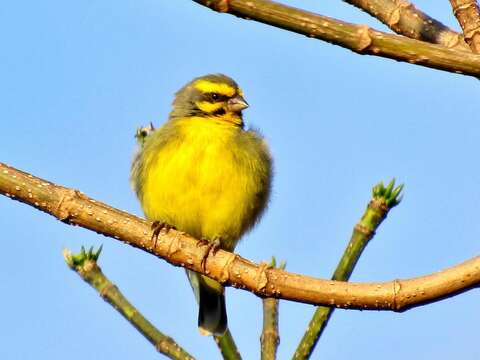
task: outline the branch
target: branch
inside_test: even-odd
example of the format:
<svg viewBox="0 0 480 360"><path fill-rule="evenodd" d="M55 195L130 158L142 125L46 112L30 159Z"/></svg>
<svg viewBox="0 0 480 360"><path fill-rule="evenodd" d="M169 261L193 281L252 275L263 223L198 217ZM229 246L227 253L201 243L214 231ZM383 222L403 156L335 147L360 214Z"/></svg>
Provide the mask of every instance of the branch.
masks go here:
<svg viewBox="0 0 480 360"><path fill-rule="evenodd" d="M81 278L95 289L105 301L111 305L128 321L160 352L171 359L178 360L195 360L192 356L182 348L171 338L163 334L157 329L127 300L119 290L103 273L97 262L99 256L102 248L94 252L92 247L87 253L82 245L81 253L74 255L67 248L64 252L64 258L68 266L78 274Z"/></svg>
<svg viewBox="0 0 480 360"><path fill-rule="evenodd" d="M372 29L365 25L356 25L302 10L266 0L193 0L198 3L220 12L227 12L236 16L250 19L280 28L291 31L347 48L359 54L366 55L374 55L450 72L478 77L480 77L480 56L464 51L458 51L401 36L389 34Z"/></svg>
<svg viewBox="0 0 480 360"><path fill-rule="evenodd" d="M278 326L278 316L279 300L272 298L265 298L262 300L263 314L263 327L260 339L261 345L261 360L275 360L278 346L280 341ZM276 265L276 260L273 256L269 266L275 269ZM278 268L283 270L285 269L286 263L282 261Z"/></svg>
<svg viewBox="0 0 480 360"><path fill-rule="evenodd" d="M271 297L316 305L321 305L353 309L403 311L464 292L480 284L480 257L475 257L458 265L439 272L417 278L379 283L351 283L320 279L255 264L235 254L219 249L214 255L209 250L209 246L180 231L172 230L160 233L157 241L152 240L151 222L142 219L88 197L79 191L62 187L0 163L0 194L27 204L56 217L67 224L76 225L119 240L153 254L176 266L180 266L208 276L227 286L232 286L249 291L261 297Z"/></svg>
<svg viewBox="0 0 480 360"><path fill-rule="evenodd" d="M437 20L424 13L407 0L342 0L366 12L379 20L395 32L407 37L418 40L438 44L453 49L466 51L470 52L470 49L462 35L454 31Z"/></svg>
<svg viewBox="0 0 480 360"><path fill-rule="evenodd" d="M347 281L350 277L356 264L362 253L380 225L387 216L388 212L401 201L401 192L403 185L394 188L395 184L393 179L386 188L381 182L373 188L372 195L372 199L369 203L359 223L355 225L350 241L343 254L332 277L332 280ZM316 310L293 356L294 360L308 359L311 355L333 312L334 308L330 307L320 306Z"/></svg>
<svg viewBox="0 0 480 360"><path fill-rule="evenodd" d="M450 0L454 14L462 28L464 34L465 40L473 51L478 54L480 51L480 10L476 0Z"/></svg>
<svg viewBox="0 0 480 360"><path fill-rule="evenodd" d="M241 360L241 356L234 341L233 336L228 328L225 333L221 336L214 336L214 340L221 353L224 360Z"/></svg>

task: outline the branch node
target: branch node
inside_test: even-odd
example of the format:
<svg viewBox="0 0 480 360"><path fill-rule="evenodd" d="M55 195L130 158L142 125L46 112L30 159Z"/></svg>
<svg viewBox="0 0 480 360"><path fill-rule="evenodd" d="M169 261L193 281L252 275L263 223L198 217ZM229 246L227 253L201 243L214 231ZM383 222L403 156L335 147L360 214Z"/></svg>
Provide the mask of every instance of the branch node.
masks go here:
<svg viewBox="0 0 480 360"><path fill-rule="evenodd" d="M53 212L60 221L64 222L69 223L73 215L70 210L69 204L73 202L75 198L80 197L81 191L73 189L64 189L62 195Z"/></svg>
<svg viewBox="0 0 480 360"><path fill-rule="evenodd" d="M388 27L392 27L399 23L401 16L400 7L398 7L393 10L388 18L387 23Z"/></svg>
<svg viewBox="0 0 480 360"><path fill-rule="evenodd" d="M110 283L109 282L99 293L99 295L105 300L109 299L108 298L108 293L117 288L116 287L114 284Z"/></svg>
<svg viewBox="0 0 480 360"><path fill-rule="evenodd" d="M401 290L401 283L399 279L394 279L393 282L393 296L392 307L394 311L400 311L401 307L400 303L399 305L398 297Z"/></svg>
<svg viewBox="0 0 480 360"><path fill-rule="evenodd" d="M272 267L268 264L269 263L263 262L259 264L259 267L257 271L256 280L256 292L259 294L265 295L268 282L268 278L266 272L267 268L268 269Z"/></svg>
<svg viewBox="0 0 480 360"><path fill-rule="evenodd" d="M356 49L359 52L364 52L372 43L372 39L370 35L370 30L368 26L367 25L363 25L358 27L357 33L359 36L359 40Z"/></svg>
<svg viewBox="0 0 480 360"><path fill-rule="evenodd" d="M473 39L474 36L480 33L480 26L477 26L471 29L468 29L468 31L464 31L464 35L465 39L469 40Z"/></svg>
<svg viewBox="0 0 480 360"><path fill-rule="evenodd" d="M205 3L206 6L218 12L225 13L229 12L229 1L227 0L207 0Z"/></svg>
<svg viewBox="0 0 480 360"><path fill-rule="evenodd" d="M454 15L457 17L459 12L465 10L470 9L468 8L476 6L475 2L473 0L472 2L463 4L459 3L452 6Z"/></svg>
<svg viewBox="0 0 480 360"><path fill-rule="evenodd" d="M222 268L220 273L221 275L220 279L220 283L224 284L225 283L229 280L231 271L231 268L238 256L234 253L227 253L227 258Z"/></svg>
<svg viewBox="0 0 480 360"><path fill-rule="evenodd" d="M356 224L354 228L355 230L356 231L368 237L372 237L375 235L375 231L370 228L359 223L357 224Z"/></svg>
<svg viewBox="0 0 480 360"><path fill-rule="evenodd" d="M181 250L181 246L179 246L180 242L179 243L180 233L177 231L174 236L169 245L167 251L168 256L171 257L177 252L180 250Z"/></svg>
<svg viewBox="0 0 480 360"><path fill-rule="evenodd" d="M375 198L371 200L369 204L370 207L375 209L378 210L383 213L387 213L389 209L384 199L380 198Z"/></svg>

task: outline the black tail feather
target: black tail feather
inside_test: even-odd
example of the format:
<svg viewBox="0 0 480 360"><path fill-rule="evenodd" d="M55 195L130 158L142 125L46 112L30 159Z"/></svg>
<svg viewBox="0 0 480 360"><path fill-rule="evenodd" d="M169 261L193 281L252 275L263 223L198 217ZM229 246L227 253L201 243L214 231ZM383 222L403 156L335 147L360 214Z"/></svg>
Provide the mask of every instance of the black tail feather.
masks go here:
<svg viewBox="0 0 480 360"><path fill-rule="evenodd" d="M223 335L227 328L227 318L225 302L225 297L222 290L221 294L215 289L200 283L199 294L199 304L198 325L201 332L207 335Z"/></svg>

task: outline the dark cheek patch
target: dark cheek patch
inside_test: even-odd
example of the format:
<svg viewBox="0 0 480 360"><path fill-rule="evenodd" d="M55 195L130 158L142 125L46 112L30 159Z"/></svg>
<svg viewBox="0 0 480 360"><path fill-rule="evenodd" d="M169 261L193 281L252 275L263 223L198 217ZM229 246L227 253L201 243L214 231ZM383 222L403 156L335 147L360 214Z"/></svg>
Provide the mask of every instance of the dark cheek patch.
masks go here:
<svg viewBox="0 0 480 360"><path fill-rule="evenodd" d="M224 108L223 107L219 109L214 112L213 115L217 116L221 116L226 114L226 112Z"/></svg>

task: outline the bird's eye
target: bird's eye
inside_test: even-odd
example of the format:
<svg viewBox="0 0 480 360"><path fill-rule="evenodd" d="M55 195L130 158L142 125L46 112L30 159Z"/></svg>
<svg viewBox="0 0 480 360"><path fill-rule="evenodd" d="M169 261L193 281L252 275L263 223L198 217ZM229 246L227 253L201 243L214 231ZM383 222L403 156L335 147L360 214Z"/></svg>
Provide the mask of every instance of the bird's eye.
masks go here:
<svg viewBox="0 0 480 360"><path fill-rule="evenodd" d="M219 94L215 93L211 93L211 98L214 100L218 100L219 98Z"/></svg>

